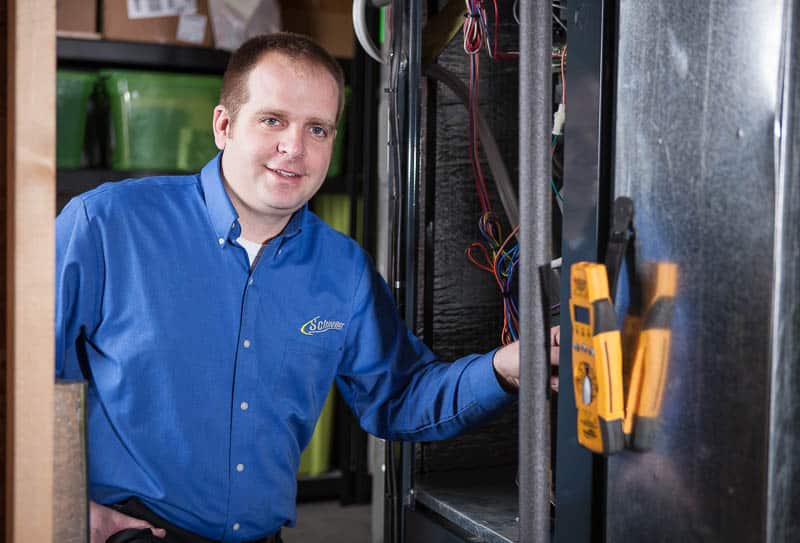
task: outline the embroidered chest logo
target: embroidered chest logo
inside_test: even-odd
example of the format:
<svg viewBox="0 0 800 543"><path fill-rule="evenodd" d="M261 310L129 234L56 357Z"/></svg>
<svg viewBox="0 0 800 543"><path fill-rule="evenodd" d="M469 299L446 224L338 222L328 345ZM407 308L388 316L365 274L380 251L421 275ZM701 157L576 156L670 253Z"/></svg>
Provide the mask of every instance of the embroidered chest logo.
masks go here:
<svg viewBox="0 0 800 543"><path fill-rule="evenodd" d="M311 335L318 334L332 330L342 330L344 327L344 322L333 320L328 320L320 319L319 315L313 318L302 325L300 329L300 332L305 335Z"/></svg>

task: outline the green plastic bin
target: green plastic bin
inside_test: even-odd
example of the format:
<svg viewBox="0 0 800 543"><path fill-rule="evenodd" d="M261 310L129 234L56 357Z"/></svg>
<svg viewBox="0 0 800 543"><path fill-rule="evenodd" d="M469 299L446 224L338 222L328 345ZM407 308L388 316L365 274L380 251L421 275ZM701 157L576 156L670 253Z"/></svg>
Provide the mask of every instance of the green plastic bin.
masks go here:
<svg viewBox="0 0 800 543"><path fill-rule="evenodd" d="M298 476L314 477L330 470L330 463L332 435L334 416L335 394L334 388L331 388L322 410L311 439L301 456Z"/></svg>
<svg viewBox="0 0 800 543"><path fill-rule="evenodd" d="M105 70L100 72L109 109L111 125L110 141L111 167L116 170L129 171L197 171L216 154L212 126L213 110L218 103L222 79L216 76L174 74L123 70Z"/></svg>
<svg viewBox="0 0 800 543"><path fill-rule="evenodd" d="M350 235L349 226L350 226L351 200L349 195L338 193L323 193L316 194L310 202L310 206L312 210L316 214L331 227L347 235ZM356 214L356 230L354 238L360 243L363 241L363 198L357 198L356 203L357 207Z"/></svg>
<svg viewBox="0 0 800 543"><path fill-rule="evenodd" d="M334 177L342 175L344 173L346 145L348 123L347 122L350 103L351 90L349 86L345 88L345 98L343 112L337 124L337 134L334 142L331 160L327 174L328 177Z"/></svg>
<svg viewBox="0 0 800 543"><path fill-rule="evenodd" d="M298 475L313 477L330 470L330 459L332 443L335 399L335 389L331 388L322 410L310 442L302 453ZM344 194L322 193L315 196L310 204L313 211L332 227L341 232L349 235L350 212L351 206L349 196ZM363 221L363 200L359 199L357 205L358 221L359 227ZM360 240L361 227L356 238Z"/></svg>
<svg viewBox="0 0 800 543"><path fill-rule="evenodd" d="M80 167L82 163L89 100L97 80L97 73L58 69L57 74L57 136L56 159L57 167L67 169Z"/></svg>

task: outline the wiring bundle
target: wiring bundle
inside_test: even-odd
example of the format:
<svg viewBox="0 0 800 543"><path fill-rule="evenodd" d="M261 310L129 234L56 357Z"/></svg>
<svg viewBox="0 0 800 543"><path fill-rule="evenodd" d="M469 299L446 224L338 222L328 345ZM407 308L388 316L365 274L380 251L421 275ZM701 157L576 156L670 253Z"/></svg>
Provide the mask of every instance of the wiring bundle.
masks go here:
<svg viewBox="0 0 800 543"><path fill-rule="evenodd" d="M471 243L466 250L467 259L478 268L491 274L497 285L502 297L503 309L503 325L500 338L503 345L517 340L519 326L518 307L513 291L513 277L519 262L519 245L516 237L519 231L519 224L505 237L500 220L494 210L490 199L478 150L479 144L479 104L480 52L484 48L492 60L517 59L519 52L501 52L498 47L499 17L497 1L465 0L467 12L463 26L463 46L470 64L467 106L469 118L468 137L470 160L478 198L481 208L481 215L478 222L478 229L483 240ZM566 45L559 53L554 52L554 60L560 60L561 68L562 105L559 109L562 126L565 97L564 65L566 58ZM559 136L554 125L552 144L552 153L555 160ZM560 204L564 201L553 179L551 186ZM491 7L493 24L488 23L487 7Z"/></svg>

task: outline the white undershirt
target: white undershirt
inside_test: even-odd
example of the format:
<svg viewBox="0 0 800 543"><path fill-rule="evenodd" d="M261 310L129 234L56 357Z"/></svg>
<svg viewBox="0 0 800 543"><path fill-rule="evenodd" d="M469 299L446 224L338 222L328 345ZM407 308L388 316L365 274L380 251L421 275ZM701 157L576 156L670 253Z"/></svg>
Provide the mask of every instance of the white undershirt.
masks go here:
<svg viewBox="0 0 800 543"><path fill-rule="evenodd" d="M250 262L250 266L252 267L259 253L264 246L260 243L251 241L246 239L242 237L238 237L237 242L246 250Z"/></svg>

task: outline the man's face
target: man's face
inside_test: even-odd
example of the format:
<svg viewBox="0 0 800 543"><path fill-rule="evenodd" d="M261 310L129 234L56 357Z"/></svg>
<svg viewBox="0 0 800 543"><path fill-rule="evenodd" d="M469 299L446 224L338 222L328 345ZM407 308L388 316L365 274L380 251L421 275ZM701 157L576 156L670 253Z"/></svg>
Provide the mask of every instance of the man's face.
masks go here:
<svg viewBox="0 0 800 543"><path fill-rule="evenodd" d="M217 106L214 115L215 143L223 151L222 170L228 192L243 222L260 222L259 229L266 225L283 224L318 191L325 178L331 156L338 108L338 87L333 77L325 69L303 61L295 61L279 53L272 52L264 55L248 76L248 101L241 106L234 121L223 106Z"/></svg>

